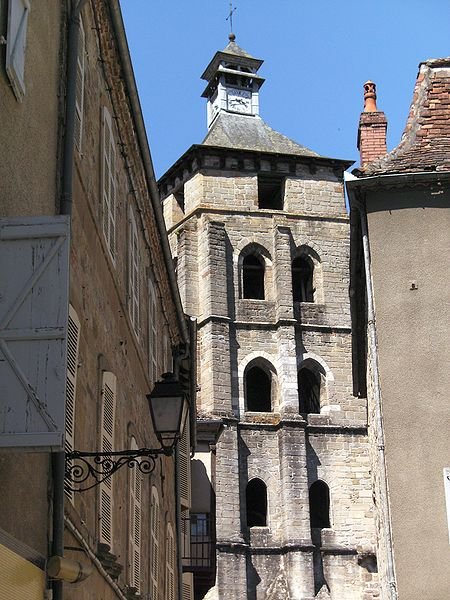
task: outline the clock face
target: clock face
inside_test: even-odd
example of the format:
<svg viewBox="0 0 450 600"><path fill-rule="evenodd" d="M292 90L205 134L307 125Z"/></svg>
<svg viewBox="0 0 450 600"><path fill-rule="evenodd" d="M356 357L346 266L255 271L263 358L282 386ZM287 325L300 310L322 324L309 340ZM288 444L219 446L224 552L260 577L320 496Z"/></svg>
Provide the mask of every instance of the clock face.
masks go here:
<svg viewBox="0 0 450 600"><path fill-rule="evenodd" d="M228 108L230 110L245 113L251 113L251 92L246 90L234 89L229 89L227 94Z"/></svg>

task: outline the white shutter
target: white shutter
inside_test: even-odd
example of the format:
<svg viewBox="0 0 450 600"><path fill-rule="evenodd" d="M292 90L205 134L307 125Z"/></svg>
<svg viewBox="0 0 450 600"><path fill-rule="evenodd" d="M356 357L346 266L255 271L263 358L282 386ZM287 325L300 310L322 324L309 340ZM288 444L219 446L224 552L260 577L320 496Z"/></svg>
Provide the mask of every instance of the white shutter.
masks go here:
<svg viewBox="0 0 450 600"><path fill-rule="evenodd" d="M174 538L173 529L170 523L167 526L166 549L166 585L165 600L175 600L175 542Z"/></svg>
<svg viewBox="0 0 450 600"><path fill-rule="evenodd" d="M11 83L14 92L18 100L22 100L25 93L25 82L24 78L26 38L29 12L30 12L30 4L29 0L9 0L6 57L6 71Z"/></svg>
<svg viewBox="0 0 450 600"><path fill-rule="evenodd" d="M130 500L129 505L130 527L129 535L130 539L130 557L129 580L129 585L135 588L140 594L141 584L141 502L142 480L142 475L137 466L130 469ZM131 449L137 451L138 447L134 436L131 441Z"/></svg>
<svg viewBox="0 0 450 600"><path fill-rule="evenodd" d="M73 451L75 448L74 436L75 438L75 415L76 387L78 367L79 340L80 336L80 322L77 314L72 305L69 305L68 329L67 346L67 371L66 394L65 449L67 453ZM74 499L74 492L65 490L66 496L72 503Z"/></svg>
<svg viewBox="0 0 450 600"><path fill-rule="evenodd" d="M159 592L159 550L159 535L160 519L159 500L157 491L155 487L153 487L151 497L150 518L150 548L151 558L150 556L151 564L150 569L151 573L150 584L150 595L153 600L157 600Z"/></svg>
<svg viewBox="0 0 450 600"><path fill-rule="evenodd" d="M106 243L113 261L115 261L116 243L115 244L116 212L116 177L115 173L116 165L116 154L111 115L105 106L103 109L103 166L102 189L102 217L103 231Z"/></svg>
<svg viewBox="0 0 450 600"><path fill-rule="evenodd" d="M79 152L81 153L82 145L83 115L84 105L84 91L85 69L85 35L83 23L80 16L77 63L76 82L75 122L75 142Z"/></svg>
<svg viewBox="0 0 450 600"><path fill-rule="evenodd" d="M67 339L68 295L69 218L65 216L0 219L0 274L1 290L0 313L0 447L45 451L64 450Z"/></svg>
<svg viewBox="0 0 450 600"><path fill-rule="evenodd" d="M140 272L140 264L139 241L135 216L133 210L130 205L130 222L129 245L129 312L133 327L137 335L139 335L140 321L140 306L139 302L140 288L139 284Z"/></svg>
<svg viewBox="0 0 450 600"><path fill-rule="evenodd" d="M113 451L114 447L115 412L116 400L116 378L114 374L110 372L103 372L102 389L101 430L101 452L108 452ZM113 478L111 477L100 483L100 542L107 544L110 548L112 547L113 515Z"/></svg>
<svg viewBox="0 0 450 600"><path fill-rule="evenodd" d="M190 451L190 443L189 418L187 418L185 427L179 443L179 473L180 495L180 501L182 506L189 508L191 505L191 484Z"/></svg>
<svg viewBox="0 0 450 600"><path fill-rule="evenodd" d="M194 588L193 579L193 573L183 573L182 578L182 600L193 600L193 592Z"/></svg>
<svg viewBox="0 0 450 600"><path fill-rule="evenodd" d="M157 369L158 355L157 347L158 342L157 331L157 311L155 287L153 281L149 278L148 290L149 288L149 304L148 308L149 328L149 376L152 383L156 381L159 377L158 368Z"/></svg>

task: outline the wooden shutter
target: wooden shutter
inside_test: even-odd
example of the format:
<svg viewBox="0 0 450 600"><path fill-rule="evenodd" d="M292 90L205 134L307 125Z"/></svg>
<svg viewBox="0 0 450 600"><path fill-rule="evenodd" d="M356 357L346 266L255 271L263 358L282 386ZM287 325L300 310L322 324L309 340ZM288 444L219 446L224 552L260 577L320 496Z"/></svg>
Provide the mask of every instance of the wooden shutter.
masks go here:
<svg viewBox="0 0 450 600"><path fill-rule="evenodd" d="M76 92L75 115L75 142L79 152L81 152L82 146L83 114L84 106L84 91L85 69L85 33L83 23L80 16L77 63L76 82Z"/></svg>
<svg viewBox="0 0 450 600"><path fill-rule="evenodd" d="M191 480L190 457L190 442L189 419L187 418L183 434L179 443L179 467L180 501L182 506L189 508L191 505Z"/></svg>
<svg viewBox="0 0 450 600"><path fill-rule="evenodd" d="M68 301L69 218L64 216L0 219L0 274L1 290L0 313L0 446L25 450L59 451L64 449L66 375Z"/></svg>
<svg viewBox="0 0 450 600"><path fill-rule="evenodd" d="M29 0L9 0L6 57L6 71L11 83L12 88L18 100L22 100L25 93L25 80L24 76L25 68L25 57L26 39L28 20L30 9L30 4Z"/></svg>
<svg viewBox="0 0 450 600"><path fill-rule="evenodd" d="M142 475L137 467L130 468L130 499L129 506L130 528L130 558L129 581L130 586L133 587L140 593L141 585L141 504L142 482ZM131 441L131 449L137 451L138 447L134 436Z"/></svg>
<svg viewBox="0 0 450 600"><path fill-rule="evenodd" d="M129 312L133 327L137 335L139 335L140 323L140 305L139 301L140 291L139 281L140 273L140 262L139 241L135 215L133 210L130 206L129 258Z"/></svg>
<svg viewBox="0 0 450 600"><path fill-rule="evenodd" d="M159 535L160 519L159 500L157 491L155 487L152 488L150 514L151 514L150 525L151 532L150 541L151 563L150 594L151 598L155 600L158 598L159 588L158 586L159 582Z"/></svg>
<svg viewBox="0 0 450 600"><path fill-rule="evenodd" d="M149 314L149 376L152 383L156 381L159 377L157 365L158 361L158 353L157 320L157 311L155 287L153 281L149 278L148 290L149 288L149 304L148 308Z"/></svg>
<svg viewBox="0 0 450 600"><path fill-rule="evenodd" d="M79 340L80 336L80 322L77 314L72 305L69 305L68 329L67 346L67 371L66 394L65 451L70 452L75 449L75 414L76 392L76 387L78 367ZM71 491L66 491L66 496L72 503L74 499L74 493Z"/></svg>
<svg viewBox="0 0 450 600"><path fill-rule="evenodd" d="M183 573L182 578L182 600L193 600L193 592L194 588L193 581L193 573Z"/></svg>
<svg viewBox="0 0 450 600"><path fill-rule="evenodd" d="M165 600L175 600L175 542L174 538L173 529L170 523L167 526L166 549L166 587Z"/></svg>
<svg viewBox="0 0 450 600"><path fill-rule="evenodd" d="M115 261L116 244L115 241L116 216L116 178L115 174L116 164L116 154L111 115L105 106L103 109L103 166L102 189L102 219L103 231L106 243L113 261Z"/></svg>
<svg viewBox="0 0 450 600"><path fill-rule="evenodd" d="M106 452L113 451L114 447L115 412L116 400L116 378L114 374L110 372L104 372L102 380L102 396L101 400L102 404L101 415L101 451ZM111 549L113 536L113 478L111 477L102 482L100 486L100 533L99 537L101 542L107 544Z"/></svg>

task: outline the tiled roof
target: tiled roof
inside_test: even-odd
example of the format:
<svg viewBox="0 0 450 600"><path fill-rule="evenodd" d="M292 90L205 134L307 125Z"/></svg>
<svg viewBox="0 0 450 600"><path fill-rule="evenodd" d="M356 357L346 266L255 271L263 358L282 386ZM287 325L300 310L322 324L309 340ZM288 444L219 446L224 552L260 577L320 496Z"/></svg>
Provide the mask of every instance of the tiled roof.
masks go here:
<svg viewBox="0 0 450 600"><path fill-rule="evenodd" d="M232 114L221 112L214 123L201 145L256 151L319 157L320 155L304 146L297 143L271 128L258 116Z"/></svg>
<svg viewBox="0 0 450 600"><path fill-rule="evenodd" d="M360 175L365 176L400 173L431 171L450 171L450 58L443 58L426 61L420 64L411 106L405 129L400 144L392 151L360 169Z"/></svg>

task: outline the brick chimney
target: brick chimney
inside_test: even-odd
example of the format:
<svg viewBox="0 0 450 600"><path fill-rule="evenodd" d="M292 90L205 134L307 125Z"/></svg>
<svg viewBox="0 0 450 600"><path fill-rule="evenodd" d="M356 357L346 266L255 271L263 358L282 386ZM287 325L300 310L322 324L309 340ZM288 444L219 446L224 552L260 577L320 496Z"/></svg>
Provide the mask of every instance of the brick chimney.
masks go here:
<svg viewBox="0 0 450 600"><path fill-rule="evenodd" d="M359 123L358 134L357 147L360 152L360 159L361 167L382 156L387 152L386 142L387 122L385 114L377 109L376 100L376 84L371 81L367 81L364 85L364 110L361 114Z"/></svg>

